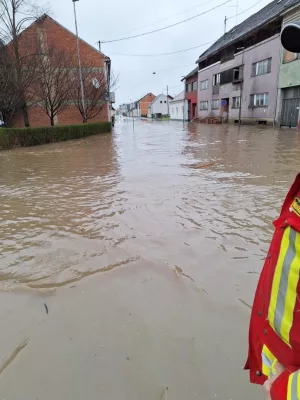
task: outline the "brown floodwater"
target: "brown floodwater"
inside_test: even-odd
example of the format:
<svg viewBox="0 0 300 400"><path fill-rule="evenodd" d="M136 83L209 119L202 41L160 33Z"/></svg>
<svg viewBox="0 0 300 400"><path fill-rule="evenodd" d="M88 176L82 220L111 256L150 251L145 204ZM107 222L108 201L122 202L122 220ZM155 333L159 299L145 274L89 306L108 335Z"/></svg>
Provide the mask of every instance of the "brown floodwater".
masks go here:
<svg viewBox="0 0 300 400"><path fill-rule="evenodd" d="M107 400L194 399L250 400L263 397L260 389L248 384L248 376L242 370L247 351L247 329L255 287L272 234L272 222L277 216L284 197L300 166L300 137L295 130L274 130L264 127L184 125L180 122L160 122L138 121L125 120L116 125L113 134L31 148L22 148L0 153L0 197L2 206L0 216L0 311L2 338L0 345L0 398L9 400L102 398Z"/></svg>

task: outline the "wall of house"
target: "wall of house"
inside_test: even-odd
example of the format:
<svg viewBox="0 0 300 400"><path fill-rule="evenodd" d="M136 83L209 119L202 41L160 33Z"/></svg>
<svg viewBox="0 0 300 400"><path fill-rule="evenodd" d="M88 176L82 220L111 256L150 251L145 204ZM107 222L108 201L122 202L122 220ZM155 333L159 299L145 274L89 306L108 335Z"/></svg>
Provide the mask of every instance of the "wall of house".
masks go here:
<svg viewBox="0 0 300 400"><path fill-rule="evenodd" d="M40 21L33 24L23 32L20 38L20 45L21 53L27 53L29 48L33 50L36 45L38 37L42 42L44 51L53 47L63 51L69 52L73 49L76 54L76 36L50 18L46 17ZM105 65L105 55L101 53L85 42L80 40L79 44L81 53L82 65L87 65L90 67L103 69ZM82 122L82 117L76 107L72 106L57 116L55 123L62 124L78 124ZM30 126L35 127L48 125L48 117L44 111L39 107L29 108L29 116ZM106 104L101 113L92 121L109 121L109 113L108 104ZM13 125L17 127L25 126L22 115L16 115L13 120Z"/></svg>
<svg viewBox="0 0 300 400"><path fill-rule="evenodd" d="M175 120L179 120L183 121L184 118L185 122L188 118L187 113L187 101L181 100L177 101L171 101L170 104L170 119Z"/></svg>
<svg viewBox="0 0 300 400"><path fill-rule="evenodd" d="M151 113L154 114L158 114L167 115L168 113L168 109L167 96L163 94L159 96L158 96L154 102L151 106ZM170 98L169 101L171 101ZM150 106L148 109L149 110Z"/></svg>
<svg viewBox="0 0 300 400"><path fill-rule="evenodd" d="M140 116L147 116L148 112L148 108L155 98L156 96L151 93L147 95L142 99L140 101Z"/></svg>
<svg viewBox="0 0 300 400"><path fill-rule="evenodd" d="M185 96L187 101L190 102L190 119L192 119L198 116L197 113L198 107L197 102L198 104L198 91L196 90L189 92L188 93L186 89L186 93ZM187 86L190 82L191 84L194 82L198 80L198 75L197 73L194 75L186 79L186 84ZM193 111L193 104L196 104L196 113L194 116ZM199 81L198 83L198 88L199 86Z"/></svg>
<svg viewBox="0 0 300 400"><path fill-rule="evenodd" d="M262 119L272 122L275 117L276 107L278 74L279 66L281 44L280 43L280 35L277 34L271 38L247 49L243 52L236 54L234 59L222 64L219 62L207 68L200 70L198 74L198 114L199 118L204 118L210 116L220 116L220 110L212 110L211 103L213 99L219 99L220 104L223 99L229 99L229 120L236 120L239 116L239 109L232 108L232 98L237 97L241 95L241 86L234 83L228 83L219 87L219 93L213 94L213 75L244 64L244 76L241 119L254 121ZM252 64L272 57L271 72L264 75L252 77ZM251 94L265 93L269 93L269 105L265 107L259 107L249 108ZM208 101L209 105L208 110L200 111L200 101ZM208 89L200 91L200 82L208 78Z"/></svg>

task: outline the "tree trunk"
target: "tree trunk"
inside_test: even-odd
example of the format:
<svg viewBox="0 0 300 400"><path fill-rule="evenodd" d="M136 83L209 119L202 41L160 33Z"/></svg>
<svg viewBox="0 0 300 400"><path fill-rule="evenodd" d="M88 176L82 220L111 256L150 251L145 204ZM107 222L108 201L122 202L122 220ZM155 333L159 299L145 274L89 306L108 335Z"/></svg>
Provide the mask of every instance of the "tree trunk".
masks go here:
<svg viewBox="0 0 300 400"><path fill-rule="evenodd" d="M54 123L54 115L51 115L50 117L50 121L52 128L55 124Z"/></svg>
<svg viewBox="0 0 300 400"><path fill-rule="evenodd" d="M24 121L25 127L30 127L28 112L27 106L25 102L22 108L23 117Z"/></svg>

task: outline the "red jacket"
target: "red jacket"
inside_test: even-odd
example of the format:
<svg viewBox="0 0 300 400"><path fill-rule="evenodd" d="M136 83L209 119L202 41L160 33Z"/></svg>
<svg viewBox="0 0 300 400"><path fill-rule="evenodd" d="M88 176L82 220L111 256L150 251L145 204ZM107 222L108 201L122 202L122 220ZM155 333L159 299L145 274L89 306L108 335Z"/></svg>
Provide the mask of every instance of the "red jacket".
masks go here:
<svg viewBox="0 0 300 400"><path fill-rule="evenodd" d="M274 223L275 231L267 257L260 277L255 296L252 312L249 333L249 353L245 369L250 369L250 379L252 383L262 384L275 373L274 366L278 360L285 368L285 372L278 377L272 385L271 394L272 400L300 400L300 359L300 283L299 279L300 261L300 173L291 188L284 203L280 216Z"/></svg>

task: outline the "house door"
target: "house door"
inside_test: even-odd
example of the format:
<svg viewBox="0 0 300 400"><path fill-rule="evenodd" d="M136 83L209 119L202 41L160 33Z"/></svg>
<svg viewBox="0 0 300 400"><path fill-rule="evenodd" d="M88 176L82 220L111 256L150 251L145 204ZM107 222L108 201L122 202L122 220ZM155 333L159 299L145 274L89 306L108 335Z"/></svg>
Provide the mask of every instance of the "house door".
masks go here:
<svg viewBox="0 0 300 400"><path fill-rule="evenodd" d="M196 116L196 105L194 102L192 105L192 118L195 118Z"/></svg>
<svg viewBox="0 0 300 400"><path fill-rule="evenodd" d="M188 100L188 111L187 109L188 113L187 118L188 116L188 121L192 120L191 119L191 100Z"/></svg>
<svg viewBox="0 0 300 400"><path fill-rule="evenodd" d="M290 99L283 99L282 105L281 120L281 126L297 127L298 124L299 114L300 98L292 98Z"/></svg>

